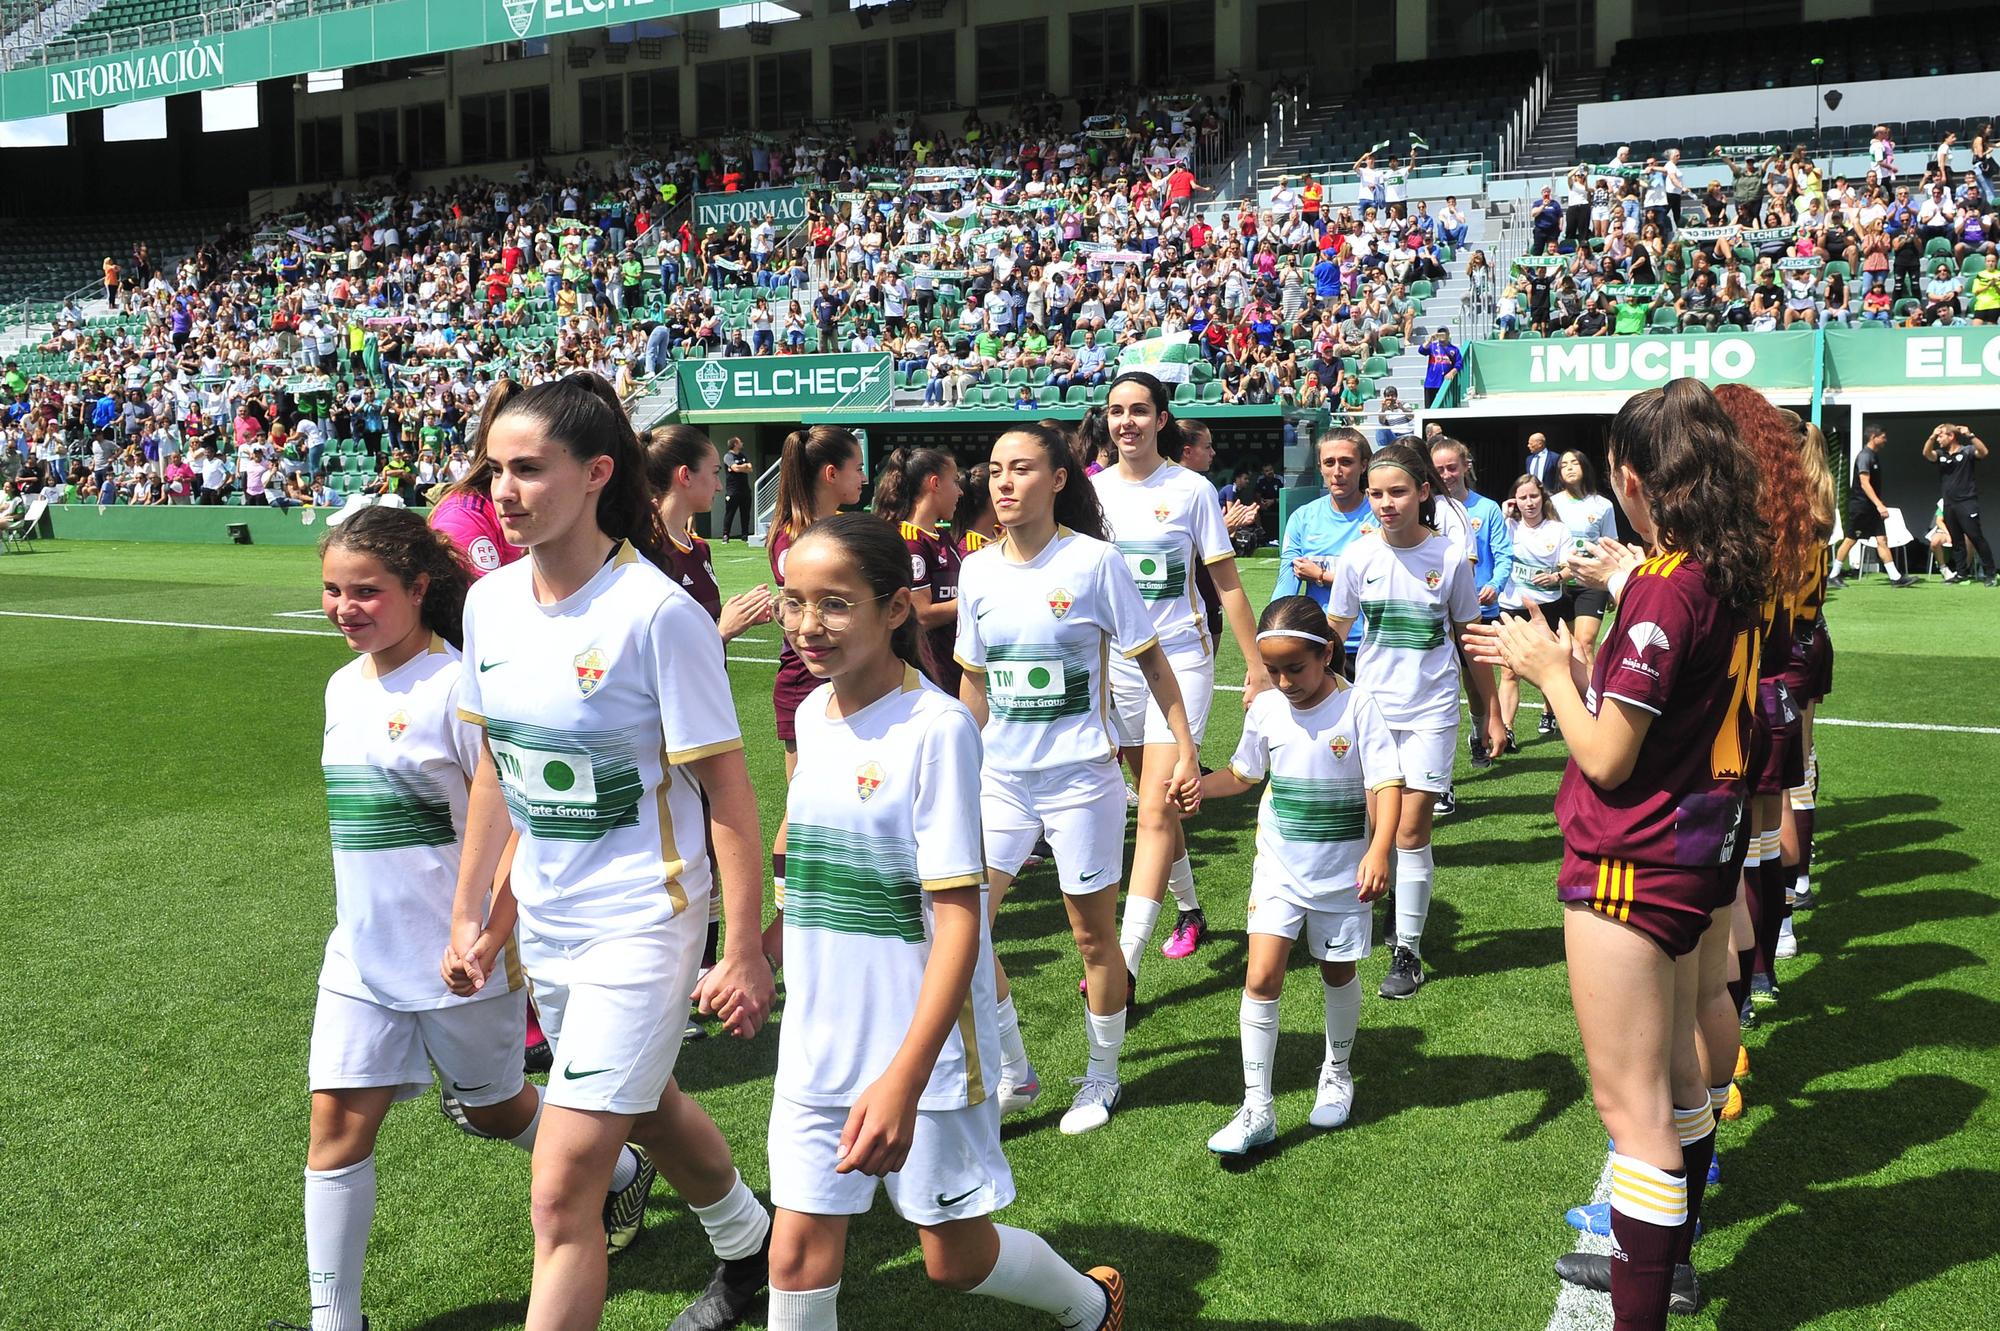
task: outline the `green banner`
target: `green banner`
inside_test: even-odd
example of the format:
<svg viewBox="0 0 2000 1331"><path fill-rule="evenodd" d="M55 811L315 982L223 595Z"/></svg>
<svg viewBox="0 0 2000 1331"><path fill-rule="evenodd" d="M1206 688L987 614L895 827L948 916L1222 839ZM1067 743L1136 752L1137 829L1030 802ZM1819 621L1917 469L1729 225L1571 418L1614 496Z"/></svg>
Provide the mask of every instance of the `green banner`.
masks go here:
<svg viewBox="0 0 2000 1331"><path fill-rule="evenodd" d="M1765 389L1810 389L1814 378L1814 334L1805 330L1730 336L1697 335L1480 341L1467 348L1470 393L1477 397L1560 392L1633 392L1661 385L1677 377L1693 377L1713 385L1732 382Z"/></svg>
<svg viewBox="0 0 2000 1331"><path fill-rule="evenodd" d="M754 226L769 215L777 226L790 227L803 221L807 213L804 191L794 187L697 194L694 201L694 224L697 229L712 227L721 228L738 224Z"/></svg>
<svg viewBox="0 0 2000 1331"><path fill-rule="evenodd" d="M0 120L16 120L395 59L723 8L722 0L383 0L326 13L181 37L155 45L42 64L20 63L0 77ZM56 55L71 47L60 39L52 44ZM163 24L154 26L162 38L172 31Z"/></svg>
<svg viewBox="0 0 2000 1331"><path fill-rule="evenodd" d="M735 412L756 411L866 410L887 407L893 396L893 381L887 354L820 355L713 358L679 362L681 409L723 415Z"/></svg>
<svg viewBox="0 0 2000 1331"><path fill-rule="evenodd" d="M1828 359L1827 387L1835 389L1878 388L1909 386L1989 386L2000 381L2000 326L1975 326L1959 328L1892 329L1828 329L1825 334Z"/></svg>

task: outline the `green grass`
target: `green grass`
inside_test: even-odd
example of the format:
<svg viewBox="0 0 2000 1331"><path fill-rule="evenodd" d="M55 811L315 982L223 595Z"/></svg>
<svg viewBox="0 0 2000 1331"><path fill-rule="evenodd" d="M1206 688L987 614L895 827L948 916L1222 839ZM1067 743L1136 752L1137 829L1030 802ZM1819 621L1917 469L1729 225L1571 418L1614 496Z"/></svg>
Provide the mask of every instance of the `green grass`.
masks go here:
<svg viewBox="0 0 2000 1331"><path fill-rule="evenodd" d="M309 1013L333 902L316 742L324 678L347 658L338 639L0 617L12 770L0 788L11 1073L0 1085L0 1191L8 1200L4 1328L243 1328L305 1313L301 1209ZM1553 1259L1569 1245L1559 1213L1593 1186L1603 1152L1569 1010L1553 894L1560 743L1534 740L1488 775L1460 767L1460 815L1440 823L1438 892L1426 948L1436 979L1412 1004L1366 1001L1358 1044L1356 1121L1332 1135L1304 1127L1320 1042L1317 979L1300 964L1286 992L1278 1069L1280 1148L1245 1170L1222 1169L1203 1146L1240 1097L1236 1025L1254 800L1212 806L1191 828L1198 877L1216 936L1191 962L1151 961L1125 1061L1126 1101L1107 1130L1072 1140L1053 1127L1084 1056L1074 956L1049 870L1027 875L998 926L1045 1099L1006 1135L1021 1197L1003 1218L1040 1231L1079 1263L1116 1262L1132 1284L1133 1328L1542 1328L1554 1303ZM1697 1254L1709 1300L1690 1328L1968 1328L1991 1325L2000 1272L2000 1119L1987 1090L2000 1082L2000 982L1986 963L2000 943L1994 878L1983 862L2000 828L1989 793L2000 735L1847 728L1821 726L1820 908L1800 922L1802 957L1782 966L1783 999L1751 1033L1750 1113L1721 1133L1725 1173ZM393 1112L379 1144L381 1191L365 1299L377 1331L483 1331L519 1324L531 1273L526 1160L503 1146L468 1141L421 1101ZM55 543L0 561L0 610L309 629L325 624L274 615L315 607L316 567L308 550ZM1862 586L1838 596L1829 614L1840 650L1829 718L2000 726L2000 640L1991 593L1931 583L1913 593ZM843 1302L847 1326L981 1330L1038 1325L1002 1306L929 1288L909 1228L883 1205L855 1227ZM662 1189L642 1244L615 1265L606 1327L658 1331L701 1286L710 1260L698 1224ZM765 1183L765 1124L778 1032L746 1045L713 1038L684 1052L680 1075L723 1127L752 1186ZM739 660L731 671L768 828L784 794L767 701L773 665ZM762 554L734 547L718 558L726 591L762 576ZM1212 765L1231 751L1238 724L1223 694L1206 745ZM775 659L775 630L764 628L736 653ZM1269 593L1270 563L1247 570L1255 601ZM1371 996L1386 957L1362 965Z"/></svg>

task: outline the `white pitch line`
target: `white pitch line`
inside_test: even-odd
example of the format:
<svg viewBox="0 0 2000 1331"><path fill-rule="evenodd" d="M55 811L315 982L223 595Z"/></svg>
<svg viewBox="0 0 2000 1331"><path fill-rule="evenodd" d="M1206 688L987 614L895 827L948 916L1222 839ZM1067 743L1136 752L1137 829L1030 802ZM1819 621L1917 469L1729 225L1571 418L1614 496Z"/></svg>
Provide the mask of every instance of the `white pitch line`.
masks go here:
<svg viewBox="0 0 2000 1331"><path fill-rule="evenodd" d="M141 626L173 627L187 629L241 632L296 636L342 637L340 633L330 630L316 630L260 626L250 626L155 620L19 611L0 611L0 616L19 618Z"/></svg>
<svg viewBox="0 0 2000 1331"><path fill-rule="evenodd" d="M1607 1331L1614 1325L1609 1294L1588 1290L1558 1279L1558 1294L1553 1312L1547 1324L1547 1331ZM1575 1251L1608 1254L1612 1246L1609 1238L1587 1233L1578 1233ZM1594 1204L1608 1201L1610 1197L1612 1170L1608 1153L1591 1200Z"/></svg>
<svg viewBox="0 0 2000 1331"><path fill-rule="evenodd" d="M1813 723L1816 727L1821 725L1905 731L1960 733L1990 735L2000 735L2000 727L1970 726L1921 723L1902 723L1815 717Z"/></svg>

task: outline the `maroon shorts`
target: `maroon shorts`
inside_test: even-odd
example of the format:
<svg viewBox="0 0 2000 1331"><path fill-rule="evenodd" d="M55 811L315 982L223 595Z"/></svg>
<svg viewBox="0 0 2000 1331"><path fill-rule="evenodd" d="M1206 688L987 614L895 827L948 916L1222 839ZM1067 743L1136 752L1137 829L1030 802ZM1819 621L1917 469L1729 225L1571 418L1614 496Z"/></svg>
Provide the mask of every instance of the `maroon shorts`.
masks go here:
<svg viewBox="0 0 2000 1331"><path fill-rule="evenodd" d="M1792 695L1795 704L1801 708L1819 702L1830 693L1832 685L1832 646L1823 620L1815 620L1807 641L1803 645L1795 644L1783 678Z"/></svg>
<svg viewBox="0 0 2000 1331"><path fill-rule="evenodd" d="M1753 722L1749 769L1750 791L1753 795L1777 795L1804 783L1800 713L1781 677L1772 677L1759 681L1758 704Z"/></svg>
<svg viewBox="0 0 2000 1331"><path fill-rule="evenodd" d="M792 742L796 740L795 717L797 708L820 683L787 646L781 653L781 663L774 683L773 698L777 734L781 741Z"/></svg>
<svg viewBox="0 0 2000 1331"><path fill-rule="evenodd" d="M1724 864L1711 868L1637 865L1625 860L1585 857L1566 845L1557 896L1564 902L1580 902L1599 913L1639 930L1671 957L1678 958L1694 951L1718 910L1734 902L1737 874Z"/></svg>

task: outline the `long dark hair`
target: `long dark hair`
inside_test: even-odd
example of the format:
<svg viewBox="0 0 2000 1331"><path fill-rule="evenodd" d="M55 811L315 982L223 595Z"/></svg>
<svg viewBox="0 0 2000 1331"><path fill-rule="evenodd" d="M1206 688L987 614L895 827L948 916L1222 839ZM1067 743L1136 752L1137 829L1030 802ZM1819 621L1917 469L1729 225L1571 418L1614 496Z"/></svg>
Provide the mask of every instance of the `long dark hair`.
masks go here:
<svg viewBox="0 0 2000 1331"><path fill-rule="evenodd" d="M1436 507L1438 496L1444 493L1442 483L1431 463L1427 452L1399 439L1373 452L1367 466L1368 473L1379 467L1392 467L1403 470L1417 483L1429 487L1430 497L1419 503L1419 518L1422 525L1436 531Z"/></svg>
<svg viewBox="0 0 2000 1331"><path fill-rule="evenodd" d="M1107 387L1107 394L1128 383L1140 386L1147 392L1160 421L1157 437L1158 450L1161 455L1177 464L1185 453L1186 439L1178 421L1170 410L1171 396L1166 387L1157 377L1145 371L1128 370L1118 374Z"/></svg>
<svg viewBox="0 0 2000 1331"><path fill-rule="evenodd" d="M815 501L819 475L822 469L829 466L837 468L859 452L860 443L852 433L838 426L818 425L790 432L784 441L781 453L775 518L777 526L788 529L796 537L815 521L816 514Z"/></svg>
<svg viewBox="0 0 2000 1331"><path fill-rule="evenodd" d="M938 449L903 446L894 450L880 468L873 503L874 515L894 525L909 520L926 483L933 477L955 472L956 462Z"/></svg>
<svg viewBox="0 0 2000 1331"><path fill-rule="evenodd" d="M473 437L471 464L466 475L451 486L447 493L468 495L483 498L490 497L492 468L487 451L487 441L494 416L509 399L520 392L520 385L509 376L502 376L491 385L481 403L479 423Z"/></svg>
<svg viewBox="0 0 2000 1331"><path fill-rule="evenodd" d="M429 581L418 608L422 625L457 648L463 645L462 615L466 595L474 576L451 539L430 527L415 511L403 507L378 505L358 509L324 532L317 548L322 559L331 549L343 549L375 559L406 590L414 588L418 576L428 575Z"/></svg>
<svg viewBox="0 0 2000 1331"><path fill-rule="evenodd" d="M481 434L499 419L524 414L577 460L586 462L603 455L613 461L613 473L597 497L596 522L603 534L629 543L639 553L658 565L663 559L664 531L646 479L644 454L613 386L594 373L585 370L508 395L488 413Z"/></svg>
<svg viewBox="0 0 2000 1331"><path fill-rule="evenodd" d="M990 490L991 466L983 462L968 470L962 479L960 495L952 521L954 537L962 543L966 533L976 531L983 538L990 539L994 525L994 512Z"/></svg>
<svg viewBox="0 0 2000 1331"><path fill-rule="evenodd" d="M1562 460L1572 455L1577 458L1581 471L1580 488L1585 496L1601 493L1597 471L1594 462L1586 453L1576 449L1567 449L1558 455L1557 464L1557 477L1559 486L1566 491L1568 486L1561 481L1560 475Z"/></svg>
<svg viewBox="0 0 2000 1331"><path fill-rule="evenodd" d="M641 439L645 455L647 480L656 499L665 497L672 489L674 475L683 465L693 471L699 469L708 456L717 450L703 430L687 424L672 424L648 430Z"/></svg>
<svg viewBox="0 0 2000 1331"><path fill-rule="evenodd" d="M1684 552L1701 564L1710 594L1743 618L1756 615L1770 588L1769 551L1759 507L1763 489L1756 461L1710 389L1696 379L1682 378L1632 396L1614 418L1608 433L1608 454L1614 466L1630 467L1645 487L1660 551Z"/></svg>
<svg viewBox="0 0 2000 1331"><path fill-rule="evenodd" d="M842 513L812 524L799 543L829 541L837 544L874 595L885 602L897 592L912 588L909 550L892 527L868 513ZM924 670L918 622L914 608L891 633L891 646L898 657L921 674Z"/></svg>
<svg viewBox="0 0 2000 1331"><path fill-rule="evenodd" d="M1095 487L1076 464L1066 435L1063 431L1037 423L1024 423L1010 427L1001 437L1017 435L1031 439L1044 454L1052 472L1061 471L1066 474L1065 485L1054 494L1054 517L1058 526L1101 540L1107 540L1104 518Z"/></svg>

